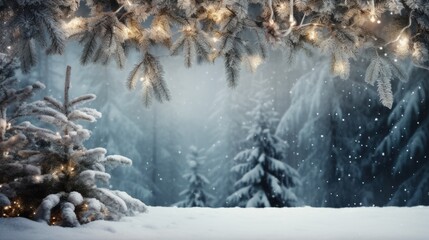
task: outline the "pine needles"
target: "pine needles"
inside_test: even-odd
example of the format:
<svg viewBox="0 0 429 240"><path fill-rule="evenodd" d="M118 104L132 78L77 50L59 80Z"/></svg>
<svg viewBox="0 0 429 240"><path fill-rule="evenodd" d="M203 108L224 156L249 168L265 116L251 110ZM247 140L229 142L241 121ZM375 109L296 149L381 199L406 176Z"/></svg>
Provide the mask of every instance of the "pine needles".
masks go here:
<svg viewBox="0 0 429 240"><path fill-rule="evenodd" d="M81 63L84 65L88 64L91 60L95 63L101 63L105 65L109 63L110 59L113 57L120 68L124 67L126 57L124 49L124 44L126 37L126 29L125 25L121 23L113 13L106 13L89 19L87 24L88 28L73 35L74 38L78 38L80 43L84 45L81 57Z"/></svg>
<svg viewBox="0 0 429 240"><path fill-rule="evenodd" d="M405 73L395 64L388 58L379 56L373 58L366 71L365 77L365 81L373 86L377 82L377 88L380 98L382 104L390 109L392 108L393 104L393 94L392 89L391 82L395 77L402 80L406 79Z"/></svg>
<svg viewBox="0 0 429 240"><path fill-rule="evenodd" d="M135 89L139 80L140 80L142 87L142 95L145 106L149 106L151 104L153 96L157 100L161 102L165 100L170 100L170 94L165 82L164 77L164 72L160 63L159 64L159 60L149 53L146 53L142 61L134 67L130 74L128 78L128 87L131 91Z"/></svg>
<svg viewBox="0 0 429 240"><path fill-rule="evenodd" d="M51 0L41 1L4 0L0 15L0 21L6 26L1 28L0 51L10 54L17 54L21 62L21 68L26 74L37 62L36 48L41 47L49 54L63 54L66 36L77 40L84 46L80 59L82 64L96 63L107 64L113 59L119 68L123 68L127 57L127 50L133 47L146 56L152 47L163 47L168 49L172 55L183 54L185 67L191 67L193 63L212 62L219 58L223 58L228 85L234 88L238 81L242 63L247 64L253 72L267 55L266 42L288 52L290 62L299 51L307 53L315 48L331 58L331 74L347 80L351 72L350 59L357 59L357 54L363 50L383 48L387 52L400 57L410 57L415 66L428 69L429 10L423 0L393 0L367 1L311 1L305 0L285 1L281 0L265 1L260 0L196 1L192 0L166 1L143 1L139 0L115 1L78 1L74 0L60 1ZM160 79L153 82L145 80L147 87L144 87L144 102L149 103L152 96L158 99L168 99L167 89ZM135 76L145 69L162 69L157 60L147 60L157 65L143 67L143 59L130 74L130 85L136 84ZM378 83L384 104L390 105L387 79ZM90 10L89 16L75 16L80 2L84 3ZM394 63L386 63L393 75L402 78ZM406 27L401 25L408 21ZM147 73L154 76L163 75ZM4 48L12 47L12 51Z"/></svg>

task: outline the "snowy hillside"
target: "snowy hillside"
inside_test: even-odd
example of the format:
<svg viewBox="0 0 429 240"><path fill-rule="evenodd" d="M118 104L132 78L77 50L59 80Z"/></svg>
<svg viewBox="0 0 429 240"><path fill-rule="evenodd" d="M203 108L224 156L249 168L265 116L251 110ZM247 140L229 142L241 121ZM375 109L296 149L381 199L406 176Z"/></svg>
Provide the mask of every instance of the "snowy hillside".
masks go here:
<svg viewBox="0 0 429 240"><path fill-rule="evenodd" d="M394 207L378 208L346 208L340 209L318 208L283 208L249 209L233 208L227 209L150 207L149 212L135 217L125 217L119 222L96 221L77 228L50 227L44 224L21 218L7 219L0 219L0 240L43 239L59 239L63 240L86 239L176 239L271 239L345 239L428 239L429 231L427 220L429 216L429 207L398 208Z"/></svg>

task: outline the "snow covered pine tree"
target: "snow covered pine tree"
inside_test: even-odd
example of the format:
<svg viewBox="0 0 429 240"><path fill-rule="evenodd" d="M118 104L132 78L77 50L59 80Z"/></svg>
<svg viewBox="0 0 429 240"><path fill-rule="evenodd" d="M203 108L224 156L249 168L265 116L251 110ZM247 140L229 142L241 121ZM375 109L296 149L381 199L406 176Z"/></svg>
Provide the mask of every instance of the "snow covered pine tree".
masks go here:
<svg viewBox="0 0 429 240"><path fill-rule="evenodd" d="M208 201L212 198L209 194L204 191L204 185L209 183L208 179L199 172L199 168L202 162L205 158L201 156L202 150L198 150L195 146L190 146L190 152L187 157L188 164L190 168L191 172L183 176L188 180L189 184L188 188L180 193L181 196L186 196L185 200L182 201L176 204L179 207L208 207Z"/></svg>
<svg viewBox="0 0 429 240"><path fill-rule="evenodd" d="M95 95L91 94L84 95L70 100L69 96L71 67L67 68L63 103L51 97L45 97L44 100L22 105L17 114L24 117L35 116L44 123L49 125L53 128L46 128L38 127L27 121L15 126L14 129L23 133L27 136L29 143L28 148L19 151L17 157L10 160L12 163L27 164L35 170L17 177L11 182L2 180L1 191L7 198L12 198L15 205L7 206L3 212L5 217L21 215L51 224L72 227L98 219L115 220L123 216L146 211L146 206L140 201L131 197L124 192L116 191L96 186L101 182L107 184L110 177L105 171L107 167L115 167L119 165L129 165L133 162L129 159L120 155L105 156L106 152L105 148L86 149L82 143L90 137L91 132L76 122L83 120L93 122L102 115L92 108L79 108L78 106L95 99Z"/></svg>
<svg viewBox="0 0 429 240"><path fill-rule="evenodd" d="M247 140L251 143L250 148L244 150L237 154L234 159L238 162L231 170L240 176L239 180L235 183L237 190L226 199L232 205L237 205L243 207L287 207L296 206L298 202L296 196L290 189L300 184L299 175L297 171L282 161L285 159L285 148L288 144L278 137L272 134L274 130L274 123L278 121L277 115L272 106L272 100L268 99L266 91L260 91L255 94L256 102L255 108L247 114L253 119L249 130Z"/></svg>

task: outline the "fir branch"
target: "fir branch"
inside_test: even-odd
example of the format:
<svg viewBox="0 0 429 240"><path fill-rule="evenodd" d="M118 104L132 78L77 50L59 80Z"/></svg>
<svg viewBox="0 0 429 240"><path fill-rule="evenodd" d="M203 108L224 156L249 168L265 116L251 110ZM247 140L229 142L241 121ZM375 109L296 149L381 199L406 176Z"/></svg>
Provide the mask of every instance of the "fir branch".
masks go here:
<svg viewBox="0 0 429 240"><path fill-rule="evenodd" d="M127 82L127 86L129 90L134 90L137 84L138 76L139 78L139 73L144 65L144 60L141 61L141 62L135 65L135 66L130 73Z"/></svg>

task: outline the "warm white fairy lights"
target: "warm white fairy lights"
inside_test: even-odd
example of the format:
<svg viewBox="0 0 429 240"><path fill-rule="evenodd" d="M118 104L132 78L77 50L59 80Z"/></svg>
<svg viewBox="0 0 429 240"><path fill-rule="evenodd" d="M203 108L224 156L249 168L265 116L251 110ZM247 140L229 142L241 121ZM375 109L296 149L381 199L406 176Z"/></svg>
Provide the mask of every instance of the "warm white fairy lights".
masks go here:
<svg viewBox="0 0 429 240"><path fill-rule="evenodd" d="M33 176L33 181L36 183L41 183L43 178L41 177L43 176L37 175L35 176Z"/></svg>
<svg viewBox="0 0 429 240"><path fill-rule="evenodd" d="M196 33L196 29L191 25L187 25L182 28L182 32L187 36L194 36Z"/></svg>
<svg viewBox="0 0 429 240"><path fill-rule="evenodd" d="M402 35L397 42L396 53L400 55L400 56L404 56L408 55L409 49L409 39L406 35Z"/></svg>
<svg viewBox="0 0 429 240"><path fill-rule="evenodd" d="M307 37L310 41L314 42L316 41L318 37L318 32L317 34L316 27L314 26L310 28L309 29L307 33Z"/></svg>

